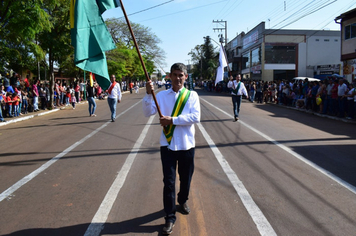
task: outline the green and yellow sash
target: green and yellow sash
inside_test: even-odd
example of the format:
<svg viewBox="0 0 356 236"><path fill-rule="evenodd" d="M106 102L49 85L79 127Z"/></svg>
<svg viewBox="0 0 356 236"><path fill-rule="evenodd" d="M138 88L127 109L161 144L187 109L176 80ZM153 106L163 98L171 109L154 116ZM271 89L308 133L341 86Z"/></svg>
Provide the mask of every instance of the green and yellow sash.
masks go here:
<svg viewBox="0 0 356 236"><path fill-rule="evenodd" d="M232 90L237 96L238 91L240 87L241 81L240 82L239 80L238 85L236 89L232 89ZM234 81L233 84L234 86Z"/></svg>
<svg viewBox="0 0 356 236"><path fill-rule="evenodd" d="M190 90L189 90L184 87L183 87L176 101L172 112L171 117L178 117L181 113L190 95ZM163 131L164 133L168 143L170 144L173 136L174 128L175 130L175 125L172 124L163 129Z"/></svg>

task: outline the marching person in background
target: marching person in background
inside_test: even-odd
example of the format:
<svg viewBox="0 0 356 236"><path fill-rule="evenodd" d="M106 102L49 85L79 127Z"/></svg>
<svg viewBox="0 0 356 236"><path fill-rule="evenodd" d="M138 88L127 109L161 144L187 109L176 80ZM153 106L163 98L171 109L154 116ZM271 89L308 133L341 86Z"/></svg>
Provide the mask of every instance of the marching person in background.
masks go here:
<svg viewBox="0 0 356 236"><path fill-rule="evenodd" d="M232 95L232 99L234 116L234 121L237 121L239 118L240 109L241 105L242 95L245 95L248 100L249 95L248 97L247 91L245 87L243 82L241 81L241 77L239 73L236 77L236 80L233 80L233 76L230 76L230 80L227 86L228 88L232 88L231 95Z"/></svg>
<svg viewBox="0 0 356 236"><path fill-rule="evenodd" d="M115 75L111 75L110 79L111 81L111 83L108 90L108 104L110 108L111 114L111 121L114 122L115 122L116 116L116 109L117 103L120 103L121 101L122 93L121 95L120 83L117 83L115 79L116 79Z"/></svg>
<svg viewBox="0 0 356 236"><path fill-rule="evenodd" d="M194 170L195 140L195 129L194 124L200 122L200 104L198 94L194 91L190 91L184 87L184 81L188 78L187 69L185 65L181 63L177 63L171 66L170 77L172 81L172 88L162 91L157 94L157 101L162 114L159 121L164 130L161 134L160 141L160 152L164 178L163 177L164 187L163 195L164 209L166 215L165 222L162 233L166 235L171 234L176 218L176 196L175 185L177 164L180 183L180 188L177 199L180 206L181 213L185 214L189 214L190 210L187 203L192 177ZM146 95L143 100L143 112L146 117L156 114L158 110L153 99L152 93L154 86L151 82L146 84Z"/></svg>
<svg viewBox="0 0 356 236"><path fill-rule="evenodd" d="M88 94L86 94L89 107L89 116L93 116L94 117L96 116L95 112L96 108L96 103L94 98L95 94L95 92L94 94L95 89L94 87L90 85L90 81L87 82L86 93Z"/></svg>

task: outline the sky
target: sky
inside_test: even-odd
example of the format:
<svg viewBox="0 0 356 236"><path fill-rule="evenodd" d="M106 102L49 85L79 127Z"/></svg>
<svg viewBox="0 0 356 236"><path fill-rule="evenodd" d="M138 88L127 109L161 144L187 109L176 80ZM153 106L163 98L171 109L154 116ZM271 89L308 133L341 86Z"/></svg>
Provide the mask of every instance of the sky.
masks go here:
<svg viewBox="0 0 356 236"><path fill-rule="evenodd" d="M159 46L165 53L165 62L160 65L156 65L161 72L169 72L170 66L176 62L187 64L191 63L191 58L188 54L196 45L200 45L204 43L204 37L209 36L216 47L217 53L219 49L219 35L223 34L225 38L225 30L213 30L219 28L225 28L225 23L213 23L213 21L226 21L227 35L228 42L232 40L243 31L247 33L264 20L267 29L298 29L321 30L340 30L340 25L335 23L334 19L343 13L356 8L356 0L272 0L268 1L264 0L122 0L123 6L130 21L148 27L162 42ZM124 16L123 12L121 8L107 10L103 15L103 19L112 18L120 18Z"/></svg>

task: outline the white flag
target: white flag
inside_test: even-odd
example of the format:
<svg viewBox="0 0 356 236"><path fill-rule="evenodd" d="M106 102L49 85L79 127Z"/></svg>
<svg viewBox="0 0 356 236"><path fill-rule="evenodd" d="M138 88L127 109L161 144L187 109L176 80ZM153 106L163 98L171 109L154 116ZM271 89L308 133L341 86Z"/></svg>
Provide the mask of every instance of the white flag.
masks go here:
<svg viewBox="0 0 356 236"><path fill-rule="evenodd" d="M224 49L222 45L221 46L220 48L219 61L220 64L217 70L216 78L215 82L215 86L218 82L223 81L224 73L224 67L228 66L227 65L226 56L225 58Z"/></svg>

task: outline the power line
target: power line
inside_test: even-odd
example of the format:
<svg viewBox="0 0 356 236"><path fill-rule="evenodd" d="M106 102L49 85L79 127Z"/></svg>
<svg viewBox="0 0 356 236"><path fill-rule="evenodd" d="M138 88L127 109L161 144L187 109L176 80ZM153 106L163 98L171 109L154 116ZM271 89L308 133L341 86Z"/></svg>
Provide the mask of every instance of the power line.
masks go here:
<svg viewBox="0 0 356 236"><path fill-rule="evenodd" d="M140 11L129 14L127 15L129 16L141 13L142 12L155 8L166 4L174 1L175 0L171 0L154 6L152 7L147 8L143 10L140 10Z"/></svg>
<svg viewBox="0 0 356 236"><path fill-rule="evenodd" d="M220 3L225 1L227 0L223 0L221 1L220 1L204 5L199 6L197 7L184 10L172 13L171 13L164 15L159 16L152 18L141 21L142 22L156 19L168 16L170 16L184 12L185 12L201 8L209 6Z"/></svg>

